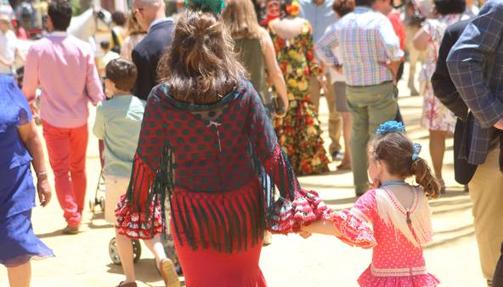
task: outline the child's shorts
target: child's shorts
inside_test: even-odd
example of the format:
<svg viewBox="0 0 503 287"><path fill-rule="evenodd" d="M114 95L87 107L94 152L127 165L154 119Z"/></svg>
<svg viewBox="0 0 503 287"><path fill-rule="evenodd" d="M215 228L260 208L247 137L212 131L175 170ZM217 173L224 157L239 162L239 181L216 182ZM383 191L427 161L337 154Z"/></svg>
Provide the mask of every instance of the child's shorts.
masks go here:
<svg viewBox="0 0 503 287"><path fill-rule="evenodd" d="M107 175L105 178L106 193L105 202L105 220L115 226L116 222L115 210L118 202L121 196L126 193L128 187L129 181L129 177L120 177Z"/></svg>

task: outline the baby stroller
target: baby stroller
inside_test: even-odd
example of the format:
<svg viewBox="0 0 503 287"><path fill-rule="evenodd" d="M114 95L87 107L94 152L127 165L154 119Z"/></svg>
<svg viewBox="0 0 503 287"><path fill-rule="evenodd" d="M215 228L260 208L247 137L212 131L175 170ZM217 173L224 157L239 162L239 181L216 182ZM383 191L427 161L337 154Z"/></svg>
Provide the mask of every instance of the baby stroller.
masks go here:
<svg viewBox="0 0 503 287"><path fill-rule="evenodd" d="M92 213L96 215L96 207L97 209L98 205L103 212L105 208L105 191L106 193L104 174L103 176L103 171L101 171L100 174L97 186L95 190L94 198L89 200L89 207Z"/></svg>
<svg viewBox="0 0 503 287"><path fill-rule="evenodd" d="M105 177L102 169L100 173L97 185L95 191L94 198L89 199L89 207L92 213L96 215L98 205L102 213L105 209L106 192ZM108 246L109 254L111 260L114 264L119 265L121 264L119 254L117 249L116 240L114 236L110 241ZM135 263L140 259L141 255L141 246L139 240L132 240L133 250L133 254ZM102 156L103 152L102 143L100 140L100 159L104 158ZM101 166L103 167L104 160L101 160Z"/></svg>
<svg viewBox="0 0 503 287"><path fill-rule="evenodd" d="M90 209L93 214L97 214L97 207L99 206L102 213L105 209L106 191L105 181L105 177L102 170L101 170L97 186L95 191L94 198L90 199L89 204ZM177 257L174 250L174 246L170 235L165 234L163 237L163 243L165 251L167 255L174 263L177 269L177 273L181 273L181 269L179 265ZM112 262L117 265L121 265L121 262L117 247L116 239L114 236L110 241L108 246L109 256ZM141 245L139 240L132 240L133 254L133 259L134 263L138 262L141 257L142 249Z"/></svg>

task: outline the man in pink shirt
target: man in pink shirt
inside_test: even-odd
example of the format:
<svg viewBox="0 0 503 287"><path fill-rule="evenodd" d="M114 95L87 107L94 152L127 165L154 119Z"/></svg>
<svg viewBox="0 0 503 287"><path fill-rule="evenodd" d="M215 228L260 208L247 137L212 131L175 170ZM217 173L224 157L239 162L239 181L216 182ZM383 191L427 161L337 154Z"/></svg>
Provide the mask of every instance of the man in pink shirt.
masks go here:
<svg viewBox="0 0 503 287"><path fill-rule="evenodd" d="M30 48L26 59L23 90L29 101L34 101L36 88L42 89L40 115L43 126L43 134L46 141L50 163L55 175L55 186L59 202L64 211L64 216L68 226L62 231L67 234L76 234L80 225L86 190L85 158L88 139L88 101L95 105L104 98L100 80L95 65L93 52L88 44L72 36L66 34L73 13L69 1L56 0L50 2L48 10L48 27L51 32L48 36L38 41Z"/></svg>

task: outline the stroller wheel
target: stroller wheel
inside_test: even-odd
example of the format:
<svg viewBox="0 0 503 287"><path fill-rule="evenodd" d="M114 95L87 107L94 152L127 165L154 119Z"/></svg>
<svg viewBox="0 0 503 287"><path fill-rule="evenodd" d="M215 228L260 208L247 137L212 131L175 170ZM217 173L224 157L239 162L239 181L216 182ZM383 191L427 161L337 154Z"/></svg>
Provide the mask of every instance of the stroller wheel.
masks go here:
<svg viewBox="0 0 503 287"><path fill-rule="evenodd" d="M116 238L115 237L110 240L109 247L109 254L111 261L115 264L120 266L121 262L116 242ZM141 246L139 240L132 240L133 254L133 259L134 263L138 262L141 256Z"/></svg>
<svg viewBox="0 0 503 287"><path fill-rule="evenodd" d="M89 207L91 212L94 213L96 204L95 205L95 201L96 200L92 199L90 200L89 201Z"/></svg>
<svg viewBox="0 0 503 287"><path fill-rule="evenodd" d="M102 196L101 196L98 201L98 204L103 212L105 209L105 198Z"/></svg>

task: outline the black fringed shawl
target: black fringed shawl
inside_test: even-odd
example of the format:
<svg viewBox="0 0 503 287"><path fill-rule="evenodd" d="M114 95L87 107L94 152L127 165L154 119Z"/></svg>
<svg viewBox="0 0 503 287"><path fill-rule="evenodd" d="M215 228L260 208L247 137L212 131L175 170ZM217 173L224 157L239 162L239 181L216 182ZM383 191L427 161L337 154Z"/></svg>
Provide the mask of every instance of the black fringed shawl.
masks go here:
<svg viewBox="0 0 503 287"><path fill-rule="evenodd" d="M278 145L276 135L259 96L248 81L242 81L237 89L213 105L197 105L178 102L170 96L168 86L163 83L153 89L148 99L129 187L127 193L127 206L149 220L155 220L152 205L164 204L165 197L169 196L175 234L182 244L188 244L195 249L202 247L228 252L246 249L248 245L259 242L267 225L273 231L285 233L298 229L303 219L315 220L312 208L299 205L301 211L294 211L294 200L300 196L306 197L306 193L302 191L289 163ZM280 198L267 213L267 208L274 200L275 185L279 189ZM219 201L209 199L208 195L224 198ZM253 188L257 192L243 193L247 188ZM154 224L147 225L154 230Z"/></svg>

